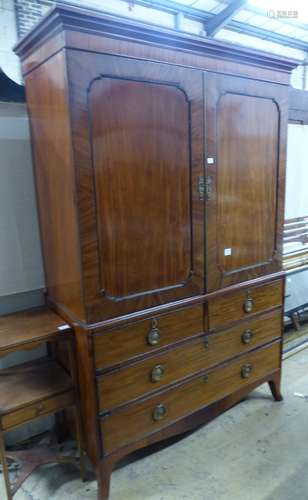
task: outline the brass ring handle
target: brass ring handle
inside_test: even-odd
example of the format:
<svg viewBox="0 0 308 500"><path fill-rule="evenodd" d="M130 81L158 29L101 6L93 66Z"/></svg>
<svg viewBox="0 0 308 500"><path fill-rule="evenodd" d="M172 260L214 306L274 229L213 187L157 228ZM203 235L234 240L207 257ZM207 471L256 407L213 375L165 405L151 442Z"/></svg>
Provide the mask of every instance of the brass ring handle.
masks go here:
<svg viewBox="0 0 308 500"><path fill-rule="evenodd" d="M155 327L150 330L150 331L147 338L147 341L149 345L154 346L159 345L161 336L160 330L156 327Z"/></svg>
<svg viewBox="0 0 308 500"><path fill-rule="evenodd" d="M165 372L165 369L163 365L158 365L154 366L151 372L151 378L152 382L157 382L161 380Z"/></svg>
<svg viewBox="0 0 308 500"><path fill-rule="evenodd" d="M247 363L245 364L244 364L241 370L241 374L242 378L249 378L251 376L252 372L252 368L253 368L251 363Z"/></svg>
<svg viewBox="0 0 308 500"><path fill-rule="evenodd" d="M253 310L253 299L251 297L247 297L244 303L244 311L247 313L251 313Z"/></svg>
<svg viewBox="0 0 308 500"><path fill-rule="evenodd" d="M166 416L167 412L167 409L165 405L163 404L158 404L154 409L152 415L152 417L154 421L158 421L162 419Z"/></svg>
<svg viewBox="0 0 308 500"><path fill-rule="evenodd" d="M251 330L247 329L247 331L246 329L242 335L242 340L243 344L248 344L252 341L253 337L253 332Z"/></svg>

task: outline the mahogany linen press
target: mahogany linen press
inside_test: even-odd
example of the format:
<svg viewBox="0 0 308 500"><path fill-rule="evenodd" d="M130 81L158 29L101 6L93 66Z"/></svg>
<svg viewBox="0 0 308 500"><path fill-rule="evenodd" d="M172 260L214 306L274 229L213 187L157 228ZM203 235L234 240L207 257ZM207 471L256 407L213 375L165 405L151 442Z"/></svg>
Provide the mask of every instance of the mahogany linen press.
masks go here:
<svg viewBox="0 0 308 500"><path fill-rule="evenodd" d="M82 411L87 451L97 473L100 500L108 499L111 468L124 454L200 425L235 404L256 387L268 381L273 397L280 401L282 315L284 284L281 262L289 76L297 63L271 54L94 11L58 4L14 48L21 59L31 126L40 223L49 305L75 329Z"/></svg>

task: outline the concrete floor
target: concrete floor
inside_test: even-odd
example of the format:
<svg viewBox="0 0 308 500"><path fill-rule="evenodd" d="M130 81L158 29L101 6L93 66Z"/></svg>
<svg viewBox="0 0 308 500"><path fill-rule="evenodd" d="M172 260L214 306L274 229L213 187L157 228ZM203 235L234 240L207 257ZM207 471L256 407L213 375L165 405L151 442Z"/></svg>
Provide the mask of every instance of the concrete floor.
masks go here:
<svg viewBox="0 0 308 500"><path fill-rule="evenodd" d="M308 500L308 402L295 396L295 392L308 394L308 348L287 359L284 363L283 391L285 399L283 403L273 403L266 385L251 394L248 399L218 418L208 425L168 446L151 454L142 453L138 458L115 470L112 476L111 500L293 500ZM28 479L21 490L15 496L13 500L96 500L96 481L81 483L78 477L78 472L73 466L65 465L44 466ZM0 500L5 498L4 493L0 490Z"/></svg>

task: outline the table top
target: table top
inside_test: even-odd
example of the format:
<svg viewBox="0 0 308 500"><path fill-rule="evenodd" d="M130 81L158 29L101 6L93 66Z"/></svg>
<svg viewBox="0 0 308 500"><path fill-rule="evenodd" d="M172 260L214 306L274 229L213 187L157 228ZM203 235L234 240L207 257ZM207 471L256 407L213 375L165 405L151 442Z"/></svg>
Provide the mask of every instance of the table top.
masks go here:
<svg viewBox="0 0 308 500"><path fill-rule="evenodd" d="M59 340L65 334L71 332L71 327L59 316L54 312L46 307L42 307L2 316L0 316L0 355L7 351L12 352L38 343Z"/></svg>

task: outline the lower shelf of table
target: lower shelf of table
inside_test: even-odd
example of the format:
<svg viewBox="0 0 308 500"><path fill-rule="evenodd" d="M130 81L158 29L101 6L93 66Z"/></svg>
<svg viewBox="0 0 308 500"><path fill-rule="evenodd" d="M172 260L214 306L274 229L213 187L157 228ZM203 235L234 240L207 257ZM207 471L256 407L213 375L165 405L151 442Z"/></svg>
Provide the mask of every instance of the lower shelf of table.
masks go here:
<svg viewBox="0 0 308 500"><path fill-rule="evenodd" d="M57 411L73 404L75 399L74 391L71 379L64 369L56 362L49 358L45 358L29 362L0 371L0 417L3 430L8 430L19 425L26 423L40 416Z"/></svg>

